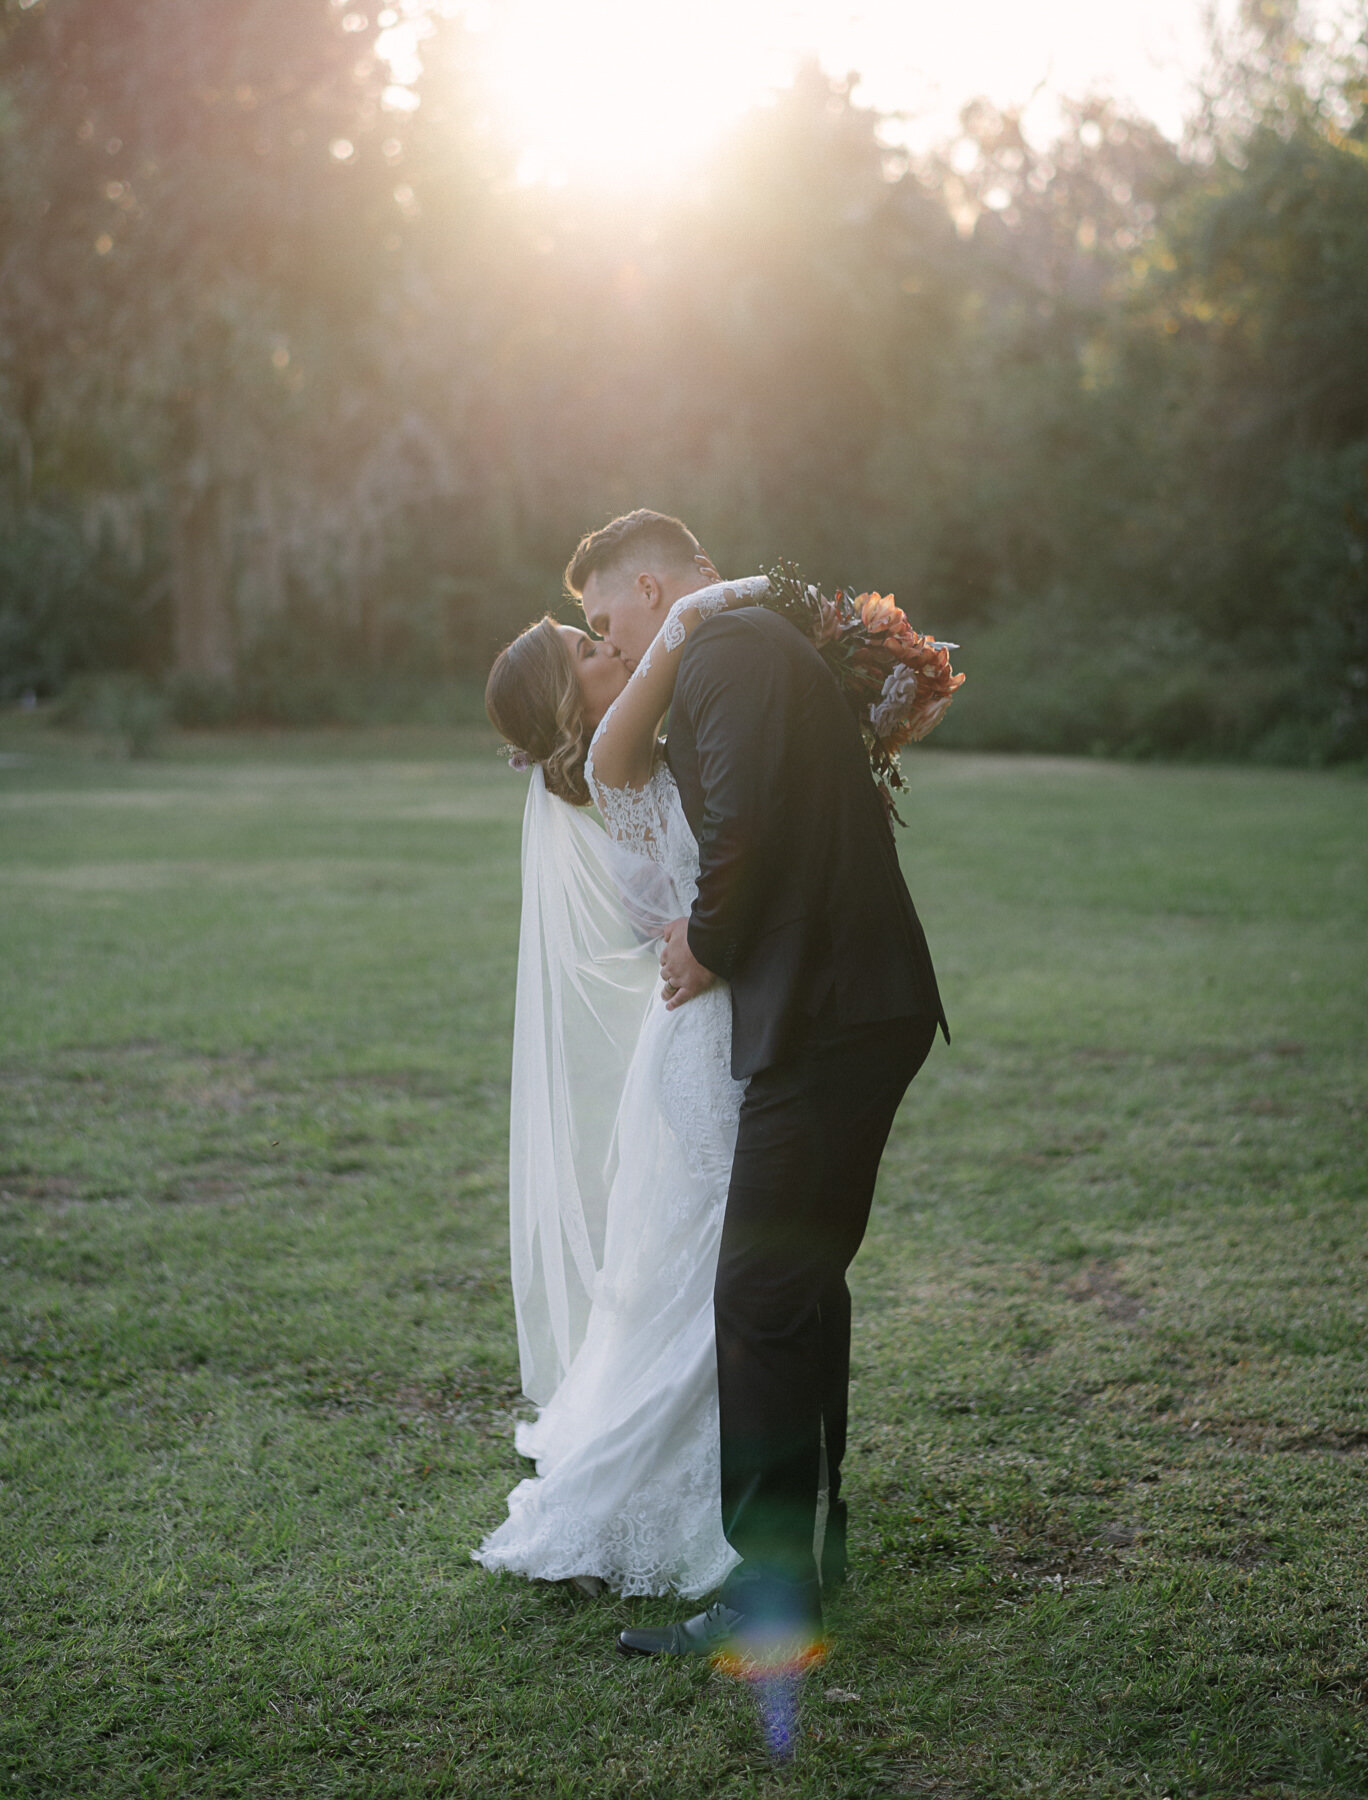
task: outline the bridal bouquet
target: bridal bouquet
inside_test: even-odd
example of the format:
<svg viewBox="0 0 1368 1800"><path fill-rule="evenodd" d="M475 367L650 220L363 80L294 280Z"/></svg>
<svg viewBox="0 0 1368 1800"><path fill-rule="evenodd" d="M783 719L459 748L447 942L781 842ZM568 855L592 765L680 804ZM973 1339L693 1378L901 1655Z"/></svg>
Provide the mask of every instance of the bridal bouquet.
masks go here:
<svg viewBox="0 0 1368 1800"><path fill-rule="evenodd" d="M875 780L890 816L902 824L893 802L893 791L906 788L897 756L907 743L922 740L940 721L965 677L952 671L948 652L959 647L916 633L891 595L855 594L840 588L831 599L803 579L795 564L781 560L768 574L768 591L758 602L790 620L809 638L831 668L860 725Z"/></svg>

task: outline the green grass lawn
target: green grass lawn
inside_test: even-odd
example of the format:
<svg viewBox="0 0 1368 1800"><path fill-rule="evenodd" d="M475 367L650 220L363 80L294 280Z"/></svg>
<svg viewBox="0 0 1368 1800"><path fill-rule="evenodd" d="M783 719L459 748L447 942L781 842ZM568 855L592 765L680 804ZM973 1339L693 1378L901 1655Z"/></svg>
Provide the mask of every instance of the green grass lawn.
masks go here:
<svg viewBox="0 0 1368 1800"><path fill-rule="evenodd" d="M767 1765L749 1691L703 1667L623 1662L611 1646L623 1621L671 1616L670 1603L597 1601L482 1573L468 1556L522 1470L510 1440L519 1396L505 1265L505 1134L522 788L478 730L175 740L156 762L121 762L14 718L0 726L0 1433L4 1627L0 1795L594 1795L1259 1796L1368 1793L1368 1324L1364 1125L1368 791L1361 777L910 753L905 863L936 954L956 1042L935 1052L899 1117L868 1243L856 1265L855 1430L848 1471L856 1574L832 1611L833 1654L806 1688L794 1763Z"/></svg>

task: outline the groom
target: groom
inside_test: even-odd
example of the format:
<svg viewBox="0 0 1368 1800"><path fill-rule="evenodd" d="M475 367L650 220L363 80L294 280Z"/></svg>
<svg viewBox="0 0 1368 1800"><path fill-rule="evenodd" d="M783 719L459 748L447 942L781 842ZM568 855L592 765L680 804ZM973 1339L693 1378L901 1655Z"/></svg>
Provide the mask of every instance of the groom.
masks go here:
<svg viewBox="0 0 1368 1800"><path fill-rule="evenodd" d="M667 757L699 848L700 874L692 912L669 926L661 958L666 1005L679 1007L719 978L731 984L733 1077L746 1082L715 1281L723 1533L741 1558L714 1607L668 1628L623 1630L618 1643L628 1653L794 1655L821 1639L821 1589L845 1575L846 1507L839 1494L849 1404L850 1298L844 1276L865 1232L879 1162L898 1103L946 1023L927 946L904 881L857 723L820 654L792 624L761 607L740 607L699 624L683 652L670 717ZM631 666L644 655L674 601L702 586L698 541L678 519L640 509L583 538L565 572L591 626ZM813 1538L823 1468L830 1503L818 1577Z"/></svg>

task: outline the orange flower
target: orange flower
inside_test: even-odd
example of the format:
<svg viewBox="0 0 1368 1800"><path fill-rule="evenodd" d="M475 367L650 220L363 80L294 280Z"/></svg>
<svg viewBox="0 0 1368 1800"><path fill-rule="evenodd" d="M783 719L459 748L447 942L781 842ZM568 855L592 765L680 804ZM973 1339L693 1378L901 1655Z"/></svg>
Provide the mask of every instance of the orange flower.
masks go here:
<svg viewBox="0 0 1368 1800"><path fill-rule="evenodd" d="M907 623L905 616L897 606L892 595L884 596L877 593L870 593L856 597L855 603L859 610L863 624L873 634L900 633Z"/></svg>
<svg viewBox="0 0 1368 1800"><path fill-rule="evenodd" d="M907 641L899 646L901 660L908 666L916 670L923 693L953 695L965 678L952 673L947 649L937 646L933 639L910 631Z"/></svg>
<svg viewBox="0 0 1368 1800"><path fill-rule="evenodd" d="M910 735L912 741L920 741L934 728L948 707L952 697L952 693L944 693L928 703L924 709L919 708L917 717L912 726ZM957 687L963 679L961 675L953 685Z"/></svg>

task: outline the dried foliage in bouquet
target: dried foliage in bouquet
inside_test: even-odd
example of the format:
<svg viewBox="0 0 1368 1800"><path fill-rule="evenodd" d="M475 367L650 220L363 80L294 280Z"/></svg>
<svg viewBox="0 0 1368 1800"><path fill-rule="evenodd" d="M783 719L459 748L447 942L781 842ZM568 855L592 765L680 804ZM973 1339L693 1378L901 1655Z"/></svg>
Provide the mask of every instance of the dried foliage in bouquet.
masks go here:
<svg viewBox="0 0 1368 1800"><path fill-rule="evenodd" d="M793 622L815 646L831 668L860 725L875 780L890 816L901 824L892 793L906 787L898 759L902 748L925 737L940 721L965 677L952 670L948 653L959 647L915 632L892 596L839 590L830 598L804 579L795 564L783 560L768 572L768 592L759 603Z"/></svg>

